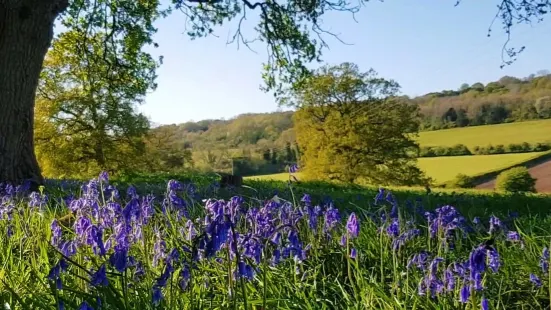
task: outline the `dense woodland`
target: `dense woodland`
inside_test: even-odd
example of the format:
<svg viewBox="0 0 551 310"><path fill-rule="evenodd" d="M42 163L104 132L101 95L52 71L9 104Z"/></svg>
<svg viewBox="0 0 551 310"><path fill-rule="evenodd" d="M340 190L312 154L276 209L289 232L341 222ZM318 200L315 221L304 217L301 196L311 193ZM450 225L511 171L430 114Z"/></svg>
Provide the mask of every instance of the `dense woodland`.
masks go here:
<svg viewBox="0 0 551 310"><path fill-rule="evenodd" d="M197 122L189 122L177 125L165 125L152 129L152 132L162 131L172 134L171 140L178 148L193 153L193 165L201 170L210 167L220 170L231 170L231 157L241 157L250 158L248 170L243 170L243 174L256 173L269 173L281 171L289 161L295 160L300 154L295 142L295 133L293 127L293 111L260 114L243 114L228 120L204 120ZM545 70L525 78L505 77L485 85L478 83L461 85L458 89L431 93L415 98L399 97L420 107L421 126L419 130L435 130L447 128L483 125L551 118L551 74Z"/></svg>

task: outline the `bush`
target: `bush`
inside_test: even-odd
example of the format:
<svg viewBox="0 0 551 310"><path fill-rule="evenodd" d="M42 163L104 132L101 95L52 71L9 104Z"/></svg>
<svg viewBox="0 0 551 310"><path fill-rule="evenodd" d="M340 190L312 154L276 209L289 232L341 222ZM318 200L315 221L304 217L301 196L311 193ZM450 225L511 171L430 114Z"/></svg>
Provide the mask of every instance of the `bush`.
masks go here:
<svg viewBox="0 0 551 310"><path fill-rule="evenodd" d="M455 179L451 181L450 186L450 187L455 188L473 188L475 187L474 178L470 176L468 176L464 174L458 174L455 178Z"/></svg>
<svg viewBox="0 0 551 310"><path fill-rule="evenodd" d="M510 192L535 192L535 185L536 179L533 178L526 167L516 167L505 171L499 174L496 180L496 189L498 190Z"/></svg>

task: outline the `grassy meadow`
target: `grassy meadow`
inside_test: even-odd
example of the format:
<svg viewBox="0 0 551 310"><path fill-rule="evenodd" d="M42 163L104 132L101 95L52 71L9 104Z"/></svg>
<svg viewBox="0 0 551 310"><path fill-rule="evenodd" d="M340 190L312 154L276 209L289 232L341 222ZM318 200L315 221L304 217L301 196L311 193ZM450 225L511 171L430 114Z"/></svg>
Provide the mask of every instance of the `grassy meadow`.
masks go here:
<svg viewBox="0 0 551 310"><path fill-rule="evenodd" d="M505 145L516 143L520 144L524 142L531 143L547 142L551 141L551 119L541 120L500 124L457 128L422 132L419 133L418 141L421 146L452 146L456 144L462 144L470 148L477 146L498 145L500 144Z"/></svg>
<svg viewBox="0 0 551 310"><path fill-rule="evenodd" d="M551 197L539 195L515 195L469 192L456 193L444 191L430 195L411 189L389 191L351 186L341 186L318 182L293 184L283 182L247 180L244 189L220 188L212 176L146 176L111 181L104 174L90 182L49 181L42 192L30 194L23 188L2 187L0 213L0 302L11 309L357 309L542 309L550 305L549 255L547 247L551 241L551 220L547 215Z"/></svg>
<svg viewBox="0 0 551 310"><path fill-rule="evenodd" d="M542 155L547 152L535 152L531 153L506 154L492 155L455 156L424 158L418 158L418 166L429 176L433 178L436 184L440 184L454 179L460 173L473 176L505 168L522 163ZM265 175L246 177L247 179L285 181L289 180L289 173L279 173L277 174ZM295 176L300 180L300 172Z"/></svg>

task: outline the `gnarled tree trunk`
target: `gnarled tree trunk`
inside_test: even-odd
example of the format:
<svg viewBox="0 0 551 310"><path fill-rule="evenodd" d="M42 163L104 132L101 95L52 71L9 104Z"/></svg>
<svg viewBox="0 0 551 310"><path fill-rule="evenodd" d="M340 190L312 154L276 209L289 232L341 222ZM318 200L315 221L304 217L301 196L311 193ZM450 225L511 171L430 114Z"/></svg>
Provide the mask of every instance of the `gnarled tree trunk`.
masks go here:
<svg viewBox="0 0 551 310"><path fill-rule="evenodd" d="M66 9L68 0L0 0L0 182L6 182L19 184L29 179L33 185L41 184L43 180L34 151L33 132L35 94L44 58L53 37L54 22L58 14Z"/></svg>

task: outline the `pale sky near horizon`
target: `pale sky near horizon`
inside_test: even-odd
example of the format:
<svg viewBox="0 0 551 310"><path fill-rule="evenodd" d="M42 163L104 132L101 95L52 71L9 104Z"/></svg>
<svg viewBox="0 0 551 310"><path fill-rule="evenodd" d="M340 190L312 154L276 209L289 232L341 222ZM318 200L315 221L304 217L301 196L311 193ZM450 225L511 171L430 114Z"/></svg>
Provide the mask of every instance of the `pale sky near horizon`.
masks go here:
<svg viewBox="0 0 551 310"><path fill-rule="evenodd" d="M402 87L402 94L414 96L445 89L457 89L463 83L488 82L496 80L505 75L524 77L543 69L551 69L551 21L547 20L533 25L518 25L513 29L511 47L526 45L526 49L514 64L501 69L501 49L506 38L499 22L495 24L492 37L487 37L487 30L496 12L498 0L486 1L463 0L459 7L454 7L455 0L417 0L397 0L388 2L369 1L356 16L356 23L349 13L333 14L323 20L326 27L339 34L341 39L353 45L345 45L329 37L330 50L325 50L323 59L326 63L337 64L345 61L357 63L363 71L373 67L382 77L395 79ZM215 33L219 36L190 40L185 33L182 15L176 14L158 22L159 31L155 38L161 46L153 52L164 56L164 63L158 71L158 89L147 96L146 103L138 108L154 122L162 124L180 123L192 120L230 118L243 113L271 112L279 109L273 96L260 91L262 62L266 59L264 49L258 48L257 54L242 47L238 50L236 45L226 45L227 38L236 27L235 23L216 29ZM247 26L250 32L255 22L251 21Z"/></svg>

